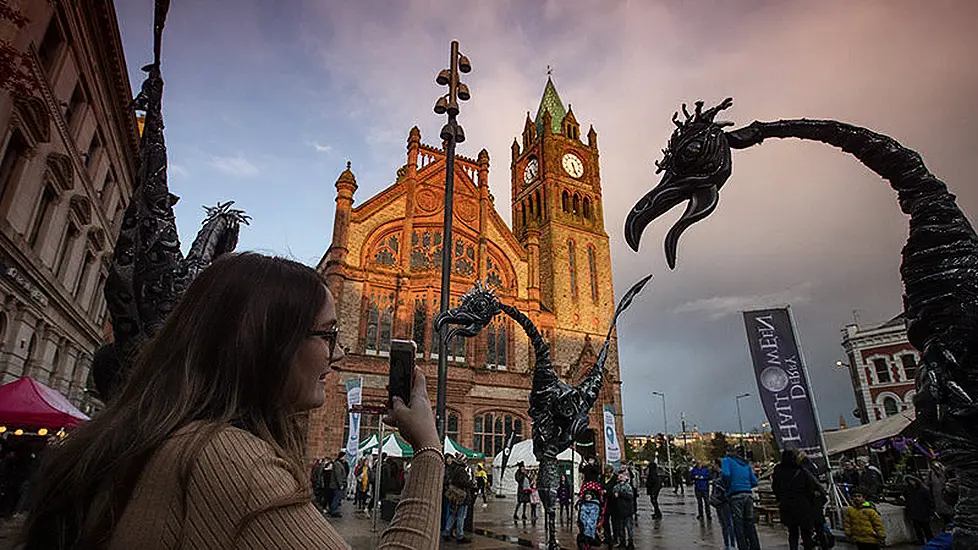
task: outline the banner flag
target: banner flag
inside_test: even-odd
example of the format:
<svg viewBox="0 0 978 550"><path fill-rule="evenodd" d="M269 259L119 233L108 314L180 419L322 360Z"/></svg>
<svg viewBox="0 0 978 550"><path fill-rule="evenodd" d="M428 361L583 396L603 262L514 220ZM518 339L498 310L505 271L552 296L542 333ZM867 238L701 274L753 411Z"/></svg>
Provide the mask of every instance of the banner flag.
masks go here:
<svg viewBox="0 0 978 550"><path fill-rule="evenodd" d="M761 401L779 449L796 449L805 451L821 472L828 471L821 443L822 439L812 397L810 385L788 307L743 312L749 347Z"/></svg>
<svg viewBox="0 0 978 550"><path fill-rule="evenodd" d="M500 479L502 479L515 443L516 433L514 430L510 430L506 437L504 445L503 454L500 470Z"/></svg>
<svg viewBox="0 0 978 550"><path fill-rule="evenodd" d="M346 445L346 456L350 471L352 472L356 461L359 447L360 413L349 412L349 436ZM362 380L358 378L348 380L345 382L347 393L348 410L361 403L362 393Z"/></svg>
<svg viewBox="0 0 978 550"><path fill-rule="evenodd" d="M616 432L614 408L610 405L604 405L604 424L605 446L605 462L612 465L616 468L620 467L621 457L621 450Z"/></svg>

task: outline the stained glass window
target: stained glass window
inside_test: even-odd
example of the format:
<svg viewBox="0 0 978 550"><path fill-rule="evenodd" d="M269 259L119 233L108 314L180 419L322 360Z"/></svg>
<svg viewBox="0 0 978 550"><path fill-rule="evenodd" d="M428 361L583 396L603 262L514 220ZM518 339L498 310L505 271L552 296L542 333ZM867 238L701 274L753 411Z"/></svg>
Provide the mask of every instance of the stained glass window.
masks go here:
<svg viewBox="0 0 978 550"><path fill-rule="evenodd" d="M392 317L392 309L390 297L381 299L373 297L367 307L367 325L365 335L364 349L366 354L385 356L389 355L390 348Z"/></svg>

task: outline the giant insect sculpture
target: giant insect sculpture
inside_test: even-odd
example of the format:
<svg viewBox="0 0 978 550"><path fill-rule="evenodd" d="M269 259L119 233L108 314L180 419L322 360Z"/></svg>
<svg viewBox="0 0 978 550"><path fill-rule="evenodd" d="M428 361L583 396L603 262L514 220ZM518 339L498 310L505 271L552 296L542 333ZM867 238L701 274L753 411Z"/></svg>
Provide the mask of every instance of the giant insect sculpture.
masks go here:
<svg viewBox="0 0 978 550"><path fill-rule="evenodd" d="M618 318L650 279L651 274L634 284L618 303L604 343L594 363L577 387L562 381L555 371L551 360L550 349L531 320L516 308L500 302L495 292L479 283L460 299L459 307L446 311L435 318L434 327L447 342L457 335L468 337L476 336L501 311L521 326L532 344L535 358L530 396L529 415L532 421L531 429L535 455L539 463L538 488L545 511L548 531L548 548L556 549L555 515L556 493L559 480L557 456L572 445L573 441L588 427L590 411L596 401L603 383L605 363L612 335Z"/></svg>
<svg viewBox="0 0 978 550"><path fill-rule="evenodd" d="M242 211L231 209L232 201L211 208L205 207L206 217L186 259L181 254L173 207L179 198L170 193L167 184L167 157L161 108L163 85L160 69L160 50L162 33L170 0L156 0L154 21L154 63L142 68L148 75L132 105L135 110L146 112L137 158L138 169L130 201L125 210L104 290L113 333L113 341L101 347L93 357L92 374L100 399L107 402L115 394L129 371L134 352L160 328L189 282L214 259L236 247L240 225L250 220Z"/></svg>
<svg viewBox="0 0 978 550"><path fill-rule="evenodd" d="M923 354L917 377L915 402L918 420L926 436L936 443L946 464L957 469L960 486L954 521L953 548L978 548L978 406L973 398L978 391L978 237L942 181L929 172L918 153L904 147L890 137L859 127L831 120L787 120L756 122L737 130L723 131L733 123L713 121L717 114L733 104L730 98L705 112L700 101L691 115L683 104L684 121L673 115L676 127L656 173L663 172L661 183L637 202L625 220L625 240L637 252L642 231L649 223L684 200L690 200L684 213L665 238L665 252L670 268L675 267L678 238L689 226L711 214L717 206L720 189L731 174L731 149L742 149L761 143L768 138L797 138L825 142L851 154L890 183L897 192L902 211L910 216L909 238L903 250L901 273L905 288L904 300L909 342Z"/></svg>

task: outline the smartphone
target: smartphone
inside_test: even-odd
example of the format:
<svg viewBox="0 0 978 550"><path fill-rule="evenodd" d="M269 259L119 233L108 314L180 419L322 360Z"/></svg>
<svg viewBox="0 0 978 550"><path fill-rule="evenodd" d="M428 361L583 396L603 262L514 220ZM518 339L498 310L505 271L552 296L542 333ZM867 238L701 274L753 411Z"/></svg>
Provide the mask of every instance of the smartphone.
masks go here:
<svg viewBox="0 0 978 550"><path fill-rule="evenodd" d="M388 407L393 409L393 397L397 396L401 398L405 405L409 405L413 379L414 363L417 346L414 341L393 339L391 343L390 356L390 366L388 386Z"/></svg>

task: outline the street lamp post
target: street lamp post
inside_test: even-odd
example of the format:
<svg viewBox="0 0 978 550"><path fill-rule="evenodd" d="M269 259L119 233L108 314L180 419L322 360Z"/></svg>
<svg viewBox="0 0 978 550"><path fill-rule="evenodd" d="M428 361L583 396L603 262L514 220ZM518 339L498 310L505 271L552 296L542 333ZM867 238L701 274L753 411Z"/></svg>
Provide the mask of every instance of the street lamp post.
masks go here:
<svg viewBox="0 0 978 550"><path fill-rule="evenodd" d="M456 119L459 112L458 100L468 100L470 96L468 88L459 78L459 73L467 73L472 70L468 58L460 53L458 41L452 41L449 68L441 70L436 78L436 83L448 87L448 92L437 100L433 110L437 114L448 114L448 121L441 130L440 137L445 141L446 169L441 269L440 312L444 313L449 309L453 242L452 232L454 181L454 161L456 144L464 142L464 132ZM439 436L443 439L445 435L448 367L447 362L448 343L445 338L448 328L447 323L440 334L439 343L436 413L436 420Z"/></svg>
<svg viewBox="0 0 978 550"><path fill-rule="evenodd" d="M744 435L741 414L740 403L739 405L740 399L745 398L751 395L748 393L744 393L736 396L735 398L737 409L738 422L740 438L740 442L743 447L744 444Z"/></svg>
<svg viewBox="0 0 978 550"><path fill-rule="evenodd" d="M671 456L671 452L668 437L668 423L666 409L666 399L664 393L656 391L652 391L651 393L662 398L664 429L664 440L667 452L667 460L670 484L670 486L674 486L673 466Z"/></svg>

